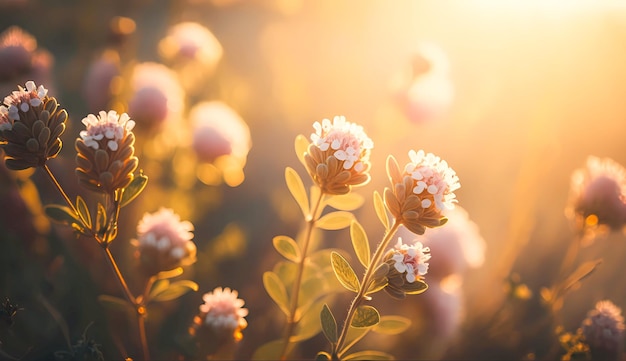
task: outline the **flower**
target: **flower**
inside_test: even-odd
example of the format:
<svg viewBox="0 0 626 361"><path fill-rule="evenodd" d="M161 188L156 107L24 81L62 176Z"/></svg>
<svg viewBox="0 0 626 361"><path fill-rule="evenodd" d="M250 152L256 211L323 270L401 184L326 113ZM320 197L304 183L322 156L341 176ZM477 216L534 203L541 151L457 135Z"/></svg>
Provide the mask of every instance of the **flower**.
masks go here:
<svg viewBox="0 0 626 361"><path fill-rule="evenodd" d="M101 109L110 108L113 96L112 91L114 87L114 80L119 78L121 75L120 56L115 50L108 50L103 52L100 56L91 63L88 67L83 85L83 92L89 111L96 112Z"/></svg>
<svg viewBox="0 0 626 361"><path fill-rule="evenodd" d="M393 188L386 188L384 194L385 204L397 221L413 232L420 235L425 232L425 227L435 227L443 225L447 220L443 215L443 211L452 209L456 200L455 191L460 188L459 178L454 170L448 166L447 162L431 153L426 153L422 150L416 151L412 150L408 152L411 161L405 166L402 174L395 159L391 155L387 160L387 172Z"/></svg>
<svg viewBox="0 0 626 361"><path fill-rule="evenodd" d="M454 209L443 211L444 216L448 219L445 227L435 228L423 235L420 239L424 246L430 248L433 253L437 254L436 258L429 263L429 280L435 279L439 280L452 275L463 276L468 269L480 267L484 263L485 257L486 242L481 235L477 225L470 219L466 210L456 205ZM397 236L410 237L412 233L402 226L398 231Z"/></svg>
<svg viewBox="0 0 626 361"><path fill-rule="evenodd" d="M373 142L365 133L362 126L346 121L344 116L335 116L332 123L329 119L324 119L321 123L315 122L313 126L316 131L310 136L311 142L304 157L307 170L312 178L325 194L345 194L349 192L352 186L366 185L370 179L369 170L370 166L369 159L370 152L373 147Z"/></svg>
<svg viewBox="0 0 626 361"><path fill-rule="evenodd" d="M209 29L199 23L191 22L181 22L171 27L165 37L159 41L158 48L159 53L163 60L175 70L179 75L184 88L189 91L202 87L206 78L213 73L223 55L223 48L218 40Z"/></svg>
<svg viewBox="0 0 626 361"><path fill-rule="evenodd" d="M220 101L212 101L197 103L190 111L190 118L193 128L193 137L192 146L199 160L203 162L212 162L219 157L227 155L232 156L244 163L251 146L250 130L248 126L242 118L230 107L226 104Z"/></svg>
<svg viewBox="0 0 626 361"><path fill-rule="evenodd" d="M156 213L145 213L137 226L137 239L132 242L136 249L135 256L140 262L140 267L149 275L155 275L163 271L168 271L180 266L187 266L193 264L196 260L196 244L192 241L194 225L188 221L181 221L180 216L174 213L172 209L166 208L161 208Z"/></svg>
<svg viewBox="0 0 626 361"><path fill-rule="evenodd" d="M134 155L134 145L135 138L132 130L135 124L126 113L119 115L114 110L108 112L100 111L98 116L91 114L81 120L87 129L80 132L80 136L75 142L77 168L76 173L80 184L87 189L98 192L113 194L116 190L126 188L134 178L133 173L138 164L138 159Z"/></svg>
<svg viewBox="0 0 626 361"><path fill-rule="evenodd" d="M587 313L587 316L582 323L581 328L586 342L589 346L593 359L612 360L620 360L623 341L624 323L624 319L619 308L609 300L604 300L596 303L595 308Z"/></svg>
<svg viewBox="0 0 626 361"><path fill-rule="evenodd" d="M180 119L184 106L184 92L175 73L164 65L150 62L146 62L138 64L134 67L131 82L132 94L128 103L128 114L144 129L160 129L166 122Z"/></svg>
<svg viewBox="0 0 626 361"><path fill-rule="evenodd" d="M397 243L384 257L384 262L389 265L389 270L387 276L388 280L388 284L385 288L386 292L395 298L404 298L404 294L417 294L422 292L427 288L426 284L422 281L423 277L428 271L430 256L430 249L417 240L411 245L404 244L401 237L398 237Z"/></svg>
<svg viewBox="0 0 626 361"><path fill-rule="evenodd" d="M243 336L241 331L247 327L247 322L244 317L248 316L248 309L243 308L244 301L238 298L238 292L229 288L216 287L213 291L203 295L203 304L199 306L199 313L195 318L188 332L194 337L197 348L196 359L233 359L234 349Z"/></svg>
<svg viewBox="0 0 626 361"><path fill-rule="evenodd" d="M35 38L17 26L11 26L0 35L0 80L4 81L14 79L20 75L26 73L31 70L33 56L37 48L37 42Z"/></svg>
<svg viewBox="0 0 626 361"><path fill-rule="evenodd" d="M585 167L575 170L571 177L569 198L565 213L574 223L577 228L584 232L592 229L597 226L607 227L611 230L621 230L626 223L626 169L620 164L609 158L600 158L593 156L588 156Z"/></svg>
<svg viewBox="0 0 626 361"><path fill-rule="evenodd" d="M5 161L8 168L15 170L20 170L44 165L47 160L56 157L63 146L59 136L65 131L65 123L68 117L67 112L63 109L59 109L56 99L47 95L47 90L41 84L38 88L32 80L25 83L25 88L19 87L4 99L4 104L0 106L0 147L5 151Z"/></svg>

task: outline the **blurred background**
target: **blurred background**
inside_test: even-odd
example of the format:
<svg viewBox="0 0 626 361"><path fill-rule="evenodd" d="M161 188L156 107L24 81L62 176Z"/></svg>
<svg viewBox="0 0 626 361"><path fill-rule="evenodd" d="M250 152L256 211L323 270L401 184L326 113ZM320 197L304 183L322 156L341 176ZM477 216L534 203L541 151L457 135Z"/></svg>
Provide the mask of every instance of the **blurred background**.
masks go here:
<svg viewBox="0 0 626 361"><path fill-rule="evenodd" d="M404 335L372 338L370 342L402 359L465 358L519 359L550 350L556 339L553 327L532 332L523 328L541 315L540 289L551 285L575 232L565 215L572 173L592 155L626 164L624 137L626 110L626 5L610 1L455 1L152 0L70 1L2 0L0 27L7 48L6 34L20 27L23 47L32 56L29 65L1 75L0 83L5 94L32 79L48 88L70 115L61 156L50 163L71 195L80 192L73 176L74 143L86 114L111 109L128 112L136 121L138 166L151 178L145 193L128 209L112 251L131 275L132 246L128 243L142 214L167 206L194 224L199 260L185 272L200 285L200 291L163 306L147 324L155 353L168 357L179 351L176 334L185 333L204 293L220 286L238 290L250 312L237 357L249 358L258 346L281 335L282 317L263 289L261 275L280 259L270 242L278 234L295 235L303 222L284 182L284 167L292 166L305 178L306 173L294 153L294 139L299 133L309 137L314 122L340 114L363 127L374 143L370 184L354 190L365 196L365 205L355 213L374 243L383 235L374 214L371 193L388 185L384 161L390 153L403 165L410 149L423 149L444 158L460 177L459 203L476 229L481 259L463 271L448 298L429 302L425 294L399 302L380 295L380 310L412 317L414 324ZM121 321L105 315L95 299L98 294L120 294L95 243L75 239L68 230L47 223L36 203L62 203L41 173L16 174L3 169L0 294L23 307L11 329L1 338L3 350L32 360L67 347L59 330L59 317L68 325L72 341L86 332L114 359L124 354L119 345L124 331L116 337L109 334ZM609 298L619 307L626 307L626 289L620 275L626 248L622 234L612 234L582 249L578 260L602 258L603 262L564 303L558 324L573 332L596 301ZM509 320L502 344L480 323L507 298L506 284L513 273L515 281L528 286L522 320ZM202 102L218 102L232 111L225 115L203 115L213 120L203 139L191 109ZM190 39L205 39L206 33L190 33L185 41L169 33L175 25L186 22L201 24L218 42L184 45ZM171 86L151 69L143 81L134 69L145 63L163 64L180 82ZM145 82L152 81L169 106L156 115L141 113L164 103L137 95ZM335 231L324 237L324 246L350 247L347 231ZM301 355L310 358L326 346L320 335L303 344ZM218 138L227 150L199 147ZM231 124L230 117L239 118L240 124L223 131L219 124ZM8 64L18 56L5 51L0 59Z"/></svg>

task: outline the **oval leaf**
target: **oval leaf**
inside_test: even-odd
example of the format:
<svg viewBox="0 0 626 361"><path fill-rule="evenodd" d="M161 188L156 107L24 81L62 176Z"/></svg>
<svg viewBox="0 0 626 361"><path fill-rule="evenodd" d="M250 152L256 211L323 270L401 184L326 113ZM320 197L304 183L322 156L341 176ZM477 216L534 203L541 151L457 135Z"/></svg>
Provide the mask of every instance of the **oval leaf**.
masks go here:
<svg viewBox="0 0 626 361"><path fill-rule="evenodd" d="M391 355L383 352L373 351L361 351L345 356L342 360L392 360L396 359Z"/></svg>
<svg viewBox="0 0 626 361"><path fill-rule="evenodd" d="M81 196L77 196L76 201L76 207L80 218L86 226L87 228L91 229L92 225L92 222L90 213L85 201L84 200Z"/></svg>
<svg viewBox="0 0 626 361"><path fill-rule="evenodd" d="M419 280L416 280L412 283L405 283L402 287L402 288L405 292L405 294L420 294L424 292L428 289L428 285L424 282Z"/></svg>
<svg viewBox="0 0 626 361"><path fill-rule="evenodd" d="M380 321L373 329L373 331L383 334L392 335L399 334L405 331L410 327L411 323L410 319L400 316L390 315L380 317Z"/></svg>
<svg viewBox="0 0 626 361"><path fill-rule="evenodd" d="M318 228L329 230L337 230L345 228L349 226L354 217L352 213L344 211L337 211L335 212L327 213L318 220L315 224Z"/></svg>
<svg viewBox="0 0 626 361"><path fill-rule="evenodd" d="M156 276L159 279L167 279L176 277L182 274L183 273L183 269L182 267L178 267L171 270L159 272Z"/></svg>
<svg viewBox="0 0 626 361"><path fill-rule="evenodd" d="M309 217L309 201L307 197L306 190L302 181L298 173L293 169L289 167L286 167L285 172L285 177L287 186L291 194L294 198L298 204L304 216L305 217Z"/></svg>
<svg viewBox="0 0 626 361"><path fill-rule="evenodd" d="M161 279L163 280L158 280L153 284L149 294L148 299L151 299L156 295L163 292L169 287L170 283L167 279Z"/></svg>
<svg viewBox="0 0 626 361"><path fill-rule="evenodd" d="M263 274L263 283L266 291L269 295L285 314L289 316L290 312L288 304L288 299L286 290L284 285L278 276L274 272L268 271Z"/></svg>
<svg viewBox="0 0 626 361"><path fill-rule="evenodd" d="M373 194L375 212L377 216L385 228L385 230L389 230L389 222L385 207L384 202L380 194L376 191L374 191L374 196Z"/></svg>
<svg viewBox="0 0 626 361"><path fill-rule="evenodd" d="M308 147L310 143L308 139L307 139L304 135L300 134L296 136L295 141L295 151L298 158L301 163L306 166L306 162L304 158L305 153L309 152L308 151Z"/></svg>
<svg viewBox="0 0 626 361"><path fill-rule="evenodd" d="M273 238L273 244L275 248L282 256L291 261L295 262L299 262L301 258L301 252L299 247L296 242L292 238L287 236L281 235Z"/></svg>
<svg viewBox="0 0 626 361"><path fill-rule="evenodd" d="M368 267L370 260L370 253L369 242L366 234L364 230L360 224L356 220L352 220L350 227L350 233L353 247L357 256L357 257L363 266Z"/></svg>
<svg viewBox="0 0 626 361"><path fill-rule="evenodd" d="M198 286L195 282L188 280L182 280L172 283L165 289L159 293L152 296L151 301L161 302L166 301L174 300L180 297L191 290L196 291L198 290Z"/></svg>
<svg viewBox="0 0 626 361"><path fill-rule="evenodd" d="M334 345L338 340L337 327L337 323L328 306L325 303L322 309L320 315L322 330L327 339L330 343Z"/></svg>
<svg viewBox="0 0 626 361"><path fill-rule="evenodd" d="M380 319L379 313L373 306L363 305L358 307L351 322L351 326L357 328L371 327L379 323Z"/></svg>
<svg viewBox="0 0 626 361"><path fill-rule="evenodd" d="M334 195L327 198L326 204L338 210L351 211L361 207L364 202L364 197L357 193L349 193L341 195Z"/></svg>
<svg viewBox="0 0 626 361"><path fill-rule="evenodd" d="M350 265L345 258L336 252L331 252L331 264L333 268L334 273L339 281L345 288L354 292L358 292L360 284L358 279L354 271Z"/></svg>
<svg viewBox="0 0 626 361"><path fill-rule="evenodd" d="M58 205L53 204L51 205L46 205L44 209L47 216L52 220L58 223L69 225L75 224L81 228L82 228L82 222L74 212L69 207Z"/></svg>
<svg viewBox="0 0 626 361"><path fill-rule="evenodd" d="M123 207L131 202L143 191L146 186L148 181L148 177L143 174L138 174L140 175L135 176L129 185L125 188L121 199L120 206Z"/></svg>
<svg viewBox="0 0 626 361"><path fill-rule="evenodd" d="M311 338L317 335L321 330L321 324L319 318L318 318L322 310L324 304L320 301L311 307L308 312L304 313L298 322L295 329L294 334L290 338L290 342L294 343L306 340Z"/></svg>

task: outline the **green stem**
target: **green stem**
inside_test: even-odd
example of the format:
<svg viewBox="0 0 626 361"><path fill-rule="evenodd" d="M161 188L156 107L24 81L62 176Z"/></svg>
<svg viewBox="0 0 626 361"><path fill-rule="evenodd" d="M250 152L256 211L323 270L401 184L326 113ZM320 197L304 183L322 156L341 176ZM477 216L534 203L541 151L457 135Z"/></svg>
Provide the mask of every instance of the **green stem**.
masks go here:
<svg viewBox="0 0 626 361"><path fill-rule="evenodd" d="M357 309L365 299L366 293L372 280L376 267L379 263L392 237L400 226L402 224L395 221L394 222L389 230L388 230L383 239L379 244L364 275L357 294L352 301L337 343L333 351L333 355L337 355L341 354L343 346L346 340L347 333L351 324Z"/></svg>
<svg viewBox="0 0 626 361"><path fill-rule="evenodd" d="M290 339L298 322L296 319L296 313L298 305L299 292L302 280L308 249L315 224L319 217L320 206L324 197L324 193L321 192L313 207L312 212L306 224L306 231L303 245L301 258L299 261L295 280L292 288L291 297L291 302L287 324L287 328L285 334L283 347L280 359L285 360Z"/></svg>
<svg viewBox="0 0 626 361"><path fill-rule="evenodd" d="M43 164L43 168L51 181L56 188L64 199L65 201L75 214L78 215L78 212L75 206L61 186L47 165L48 164Z"/></svg>
<svg viewBox="0 0 626 361"><path fill-rule="evenodd" d="M146 334L145 319L146 315L145 311L145 307L140 305L138 308L138 325L143 355L143 360L149 360L150 358Z"/></svg>
<svg viewBox="0 0 626 361"><path fill-rule="evenodd" d="M136 300L129 288L110 250L108 246L102 246L106 256L106 258L112 269L114 274L124 293L127 299L132 305L137 306Z"/></svg>

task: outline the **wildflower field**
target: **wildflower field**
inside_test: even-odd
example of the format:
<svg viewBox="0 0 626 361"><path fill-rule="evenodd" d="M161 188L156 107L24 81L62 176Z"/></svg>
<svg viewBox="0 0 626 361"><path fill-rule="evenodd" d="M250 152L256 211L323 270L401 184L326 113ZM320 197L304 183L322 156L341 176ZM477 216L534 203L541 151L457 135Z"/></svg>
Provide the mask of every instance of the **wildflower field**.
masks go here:
<svg viewBox="0 0 626 361"><path fill-rule="evenodd" d="M622 270L626 253L626 111L624 99L626 92L626 5L609 1L470 1L466 2L285 0L0 0L0 143L0 360L601 360L626 360L623 311L626 301Z"/></svg>

